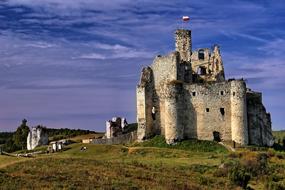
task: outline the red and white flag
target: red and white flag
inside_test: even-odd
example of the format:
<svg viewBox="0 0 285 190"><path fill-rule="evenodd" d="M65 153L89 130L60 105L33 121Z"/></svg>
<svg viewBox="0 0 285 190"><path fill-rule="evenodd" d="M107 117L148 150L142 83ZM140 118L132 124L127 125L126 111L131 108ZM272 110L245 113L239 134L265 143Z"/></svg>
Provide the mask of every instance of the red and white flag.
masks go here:
<svg viewBox="0 0 285 190"><path fill-rule="evenodd" d="M190 20L190 17L188 16L183 16L182 18L183 22L184 20L185 22Z"/></svg>

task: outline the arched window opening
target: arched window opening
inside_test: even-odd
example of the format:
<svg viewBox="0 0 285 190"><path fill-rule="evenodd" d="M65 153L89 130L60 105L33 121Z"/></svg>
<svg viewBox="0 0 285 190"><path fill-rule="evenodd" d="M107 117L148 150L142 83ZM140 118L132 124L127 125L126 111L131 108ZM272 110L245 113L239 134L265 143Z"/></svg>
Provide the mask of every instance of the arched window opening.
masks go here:
<svg viewBox="0 0 285 190"><path fill-rule="evenodd" d="M152 115L152 119L155 120L156 120L156 111L155 107L152 107L151 113Z"/></svg>

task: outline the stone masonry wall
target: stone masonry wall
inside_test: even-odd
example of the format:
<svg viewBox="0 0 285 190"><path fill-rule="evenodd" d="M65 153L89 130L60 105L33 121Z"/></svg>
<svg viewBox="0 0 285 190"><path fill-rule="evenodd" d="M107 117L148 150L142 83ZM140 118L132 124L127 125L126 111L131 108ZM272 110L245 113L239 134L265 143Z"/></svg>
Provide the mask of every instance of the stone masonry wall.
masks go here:
<svg viewBox="0 0 285 190"><path fill-rule="evenodd" d="M162 132L164 135L167 143L170 144L174 143L176 141L182 140L184 137L184 129L183 122L184 118L180 116L182 116L185 109L181 109L185 104L184 105L183 99L184 98L183 93L183 83L179 81L173 81L164 85L163 89L160 90L160 96L164 103L163 108L164 111L160 113L162 117L161 117L164 128L162 128L163 132Z"/></svg>
<svg viewBox="0 0 285 190"><path fill-rule="evenodd" d="M232 94L231 99L231 107L232 111L231 115L232 119L231 118L232 132L232 140L237 143L241 145L246 145L249 143L248 138L248 130L247 115L246 94L246 85L244 81L242 80L232 80L231 83Z"/></svg>
<svg viewBox="0 0 285 190"><path fill-rule="evenodd" d="M273 139L271 125L271 118L269 113L267 113L265 108L262 103L262 97L261 93L250 91L248 92L247 93L247 107L248 121L249 139L249 143L254 145L265 146L272 146L273 142L274 142Z"/></svg>
<svg viewBox="0 0 285 190"><path fill-rule="evenodd" d="M162 89L164 85L170 81L174 81L179 80L182 76L177 74L181 67L185 66L184 65L180 65L180 57L178 52L174 52L172 53L171 53L167 56L160 56L156 57L152 65L151 64L151 68L153 72L153 93L150 101L152 101L152 107L154 107L156 111L155 115L155 119L151 118L152 122L152 128L153 126L152 134L164 134L165 130L164 131L165 125L164 113L165 105L164 107L165 101L161 99L160 93L161 87ZM150 113L147 115L151 115L151 111Z"/></svg>
<svg viewBox="0 0 285 190"><path fill-rule="evenodd" d="M92 144L107 144L111 145L120 144L128 144L136 141L137 139L137 131L134 131L132 132L118 136L119 137L114 137L107 139L93 139L89 142Z"/></svg>
<svg viewBox="0 0 285 190"><path fill-rule="evenodd" d="M142 71L140 82L136 89L137 99L137 112L138 132L138 140L140 141L145 139L149 137L153 132L153 120L151 116L152 109L154 102L153 104L154 88L154 84L153 73L150 67L146 67Z"/></svg>
<svg viewBox="0 0 285 190"><path fill-rule="evenodd" d="M185 128L185 136L189 138L196 138L204 140L213 140L213 132L215 131L220 133L221 139L227 141L231 140L231 90L231 86L230 82L220 82L222 83L204 84L193 84L185 86L185 96L187 103L188 108L186 114L188 115Z"/></svg>
<svg viewBox="0 0 285 190"><path fill-rule="evenodd" d="M191 58L192 47L191 32L190 30L177 30L175 33L176 42L175 43L175 50L180 53L181 59L182 61L189 62Z"/></svg>

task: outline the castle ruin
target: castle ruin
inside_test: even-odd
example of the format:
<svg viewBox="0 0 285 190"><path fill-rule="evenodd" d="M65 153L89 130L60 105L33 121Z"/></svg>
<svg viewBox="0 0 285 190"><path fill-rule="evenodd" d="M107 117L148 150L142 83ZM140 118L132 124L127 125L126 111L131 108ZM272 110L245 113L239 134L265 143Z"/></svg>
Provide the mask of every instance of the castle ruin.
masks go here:
<svg viewBox="0 0 285 190"><path fill-rule="evenodd" d="M137 117L138 127L137 136L139 141L145 140L155 135L163 135L167 143L171 144L177 141L191 138L205 140L214 140L228 142L243 146L248 145L271 146L273 143L270 114L266 112L266 110L262 103L262 94L248 89L243 79L225 79L224 69L219 46L215 45L213 49L201 48L192 52L191 30L178 29L175 33L176 42L175 45L176 51L164 56L158 55L154 60L152 65L142 69L141 77L137 89Z"/></svg>

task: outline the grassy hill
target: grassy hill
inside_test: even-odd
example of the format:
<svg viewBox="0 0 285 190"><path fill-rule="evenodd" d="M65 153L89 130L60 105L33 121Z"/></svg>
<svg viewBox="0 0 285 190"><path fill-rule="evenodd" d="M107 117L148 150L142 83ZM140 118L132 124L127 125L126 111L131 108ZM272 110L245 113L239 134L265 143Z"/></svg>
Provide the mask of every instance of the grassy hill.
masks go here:
<svg viewBox="0 0 285 190"><path fill-rule="evenodd" d="M285 153L271 150L260 152L238 151L240 152L229 152L222 146L213 142L205 141L197 141L191 140L182 142L172 146L166 145L160 136L143 143L136 143L128 146L118 145L97 145L76 143L68 146L66 151L60 153L50 154L45 154L32 158L17 158L4 156L0 156L0 188L5 189L104 189L241 189L242 183L250 176L249 185L255 189L284 189L285 185ZM87 146L87 151L81 151L81 146Z"/></svg>

